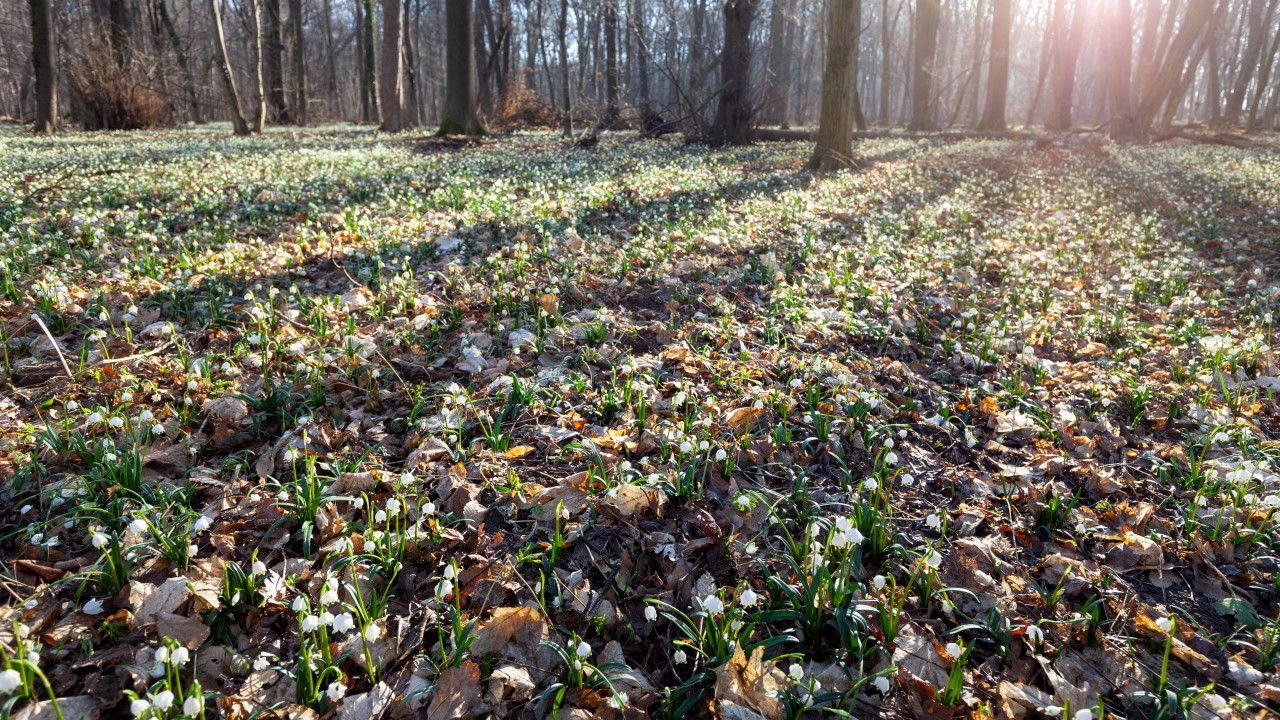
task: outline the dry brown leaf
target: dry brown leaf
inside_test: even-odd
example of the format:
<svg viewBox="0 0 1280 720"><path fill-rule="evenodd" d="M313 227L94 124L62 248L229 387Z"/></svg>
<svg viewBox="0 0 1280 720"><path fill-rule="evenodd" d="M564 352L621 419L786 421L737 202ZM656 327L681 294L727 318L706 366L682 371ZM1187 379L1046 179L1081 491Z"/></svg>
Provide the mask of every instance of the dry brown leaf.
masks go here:
<svg viewBox="0 0 1280 720"><path fill-rule="evenodd" d="M714 692L717 708L722 716L751 717L740 713L744 709L766 720L782 720L783 709L776 696L781 687L780 672L770 664L766 666L763 662L764 649L758 646L749 658L743 652L740 646L735 646L733 656L716 670L716 680Z"/></svg>

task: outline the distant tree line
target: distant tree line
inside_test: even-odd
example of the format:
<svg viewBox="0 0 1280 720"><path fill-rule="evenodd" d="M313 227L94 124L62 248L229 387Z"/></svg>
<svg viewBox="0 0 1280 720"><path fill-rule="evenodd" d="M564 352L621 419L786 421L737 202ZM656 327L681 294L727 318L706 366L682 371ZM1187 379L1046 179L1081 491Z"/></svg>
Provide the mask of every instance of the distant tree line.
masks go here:
<svg viewBox="0 0 1280 720"><path fill-rule="evenodd" d="M0 0L0 113L50 132L66 122L110 130L229 119L238 134L267 126L349 121L375 124L388 131L431 125L450 133L478 133L490 125L543 124L681 130L717 143L745 142L760 129L821 125L818 136L838 143L818 154L836 163L854 129L900 126L915 130L1097 127L1121 138L1140 140L1184 122L1258 130L1280 126L1280 0L95 0Z"/></svg>

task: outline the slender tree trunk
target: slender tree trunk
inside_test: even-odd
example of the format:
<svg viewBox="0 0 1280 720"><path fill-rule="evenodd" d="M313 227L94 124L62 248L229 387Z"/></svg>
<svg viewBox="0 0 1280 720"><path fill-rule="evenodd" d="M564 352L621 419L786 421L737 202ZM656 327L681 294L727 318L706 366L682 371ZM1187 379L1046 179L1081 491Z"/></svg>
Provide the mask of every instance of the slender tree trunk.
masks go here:
<svg viewBox="0 0 1280 720"><path fill-rule="evenodd" d="M986 0L978 0L977 12L974 19L974 33L971 69L969 75L966 79L963 94L967 96L969 105L966 117L968 122L977 123L980 119L978 112L978 105L981 94L981 82L983 51L985 43L987 5ZM959 114L959 106L957 106L957 117Z"/></svg>
<svg viewBox="0 0 1280 720"><path fill-rule="evenodd" d="M1145 142L1145 128L1140 126L1134 112L1131 83L1133 50L1132 45L1133 30L1130 0L1110 0L1109 17L1106 25L1108 29L1106 58L1109 69L1107 80L1111 110L1109 131L1112 138L1118 141Z"/></svg>
<svg viewBox="0 0 1280 720"><path fill-rule="evenodd" d="M765 90L766 96L762 121L766 124L784 124L786 99L789 89L788 80L782 71L783 57L789 49L786 42L788 16L792 11L789 0L771 0L769 22L769 43L766 64Z"/></svg>
<svg viewBox="0 0 1280 720"><path fill-rule="evenodd" d="M200 103L199 92L188 56L183 47L183 43L179 38L167 4L166 0L157 0L156 9L169 44L177 59L185 81L187 98L193 122L200 124L204 122L203 113Z"/></svg>
<svg viewBox="0 0 1280 720"><path fill-rule="evenodd" d="M913 131L926 131L935 129L933 94L933 83L935 75L935 64L938 42L938 30L940 18L940 0L916 0L916 16L913 61L912 94L912 109L909 129Z"/></svg>
<svg viewBox="0 0 1280 720"><path fill-rule="evenodd" d="M416 127L422 124L423 120L420 112L420 97L417 55L412 29L412 0L403 0L402 31L402 38L405 96L405 112L404 127Z"/></svg>
<svg viewBox="0 0 1280 720"><path fill-rule="evenodd" d="M1069 129L1072 124L1072 107L1076 68L1082 40L1086 6L1085 0L1076 0L1070 26L1060 25L1056 30L1053 81L1053 100L1046 126L1049 130L1060 131Z"/></svg>
<svg viewBox="0 0 1280 720"><path fill-rule="evenodd" d="M749 144L752 137L752 101L749 95L749 71L751 63L750 30L756 8L754 0L726 0L724 7L724 44L721 57L720 88L716 118L708 138L713 146Z"/></svg>
<svg viewBox="0 0 1280 720"><path fill-rule="evenodd" d="M892 72L892 36L902 9L902 2L899 0L891 23L889 16L889 0L881 0L880 75L879 94L878 123L882 128L890 125L892 99L891 98Z"/></svg>
<svg viewBox="0 0 1280 720"><path fill-rule="evenodd" d="M617 125L619 113L618 62L618 21L617 0L603 0L605 59L605 110L602 125L608 129Z"/></svg>
<svg viewBox="0 0 1280 720"><path fill-rule="evenodd" d="M251 7L253 18L253 38L256 91L256 111L254 119L254 132L260 134L264 132L268 110L268 92L265 82L264 69L265 59L264 55L265 45L261 3L257 0L251 0Z"/></svg>
<svg viewBox="0 0 1280 720"><path fill-rule="evenodd" d="M1258 128L1258 114L1266 89L1269 85L1277 53L1280 49L1280 34L1277 34L1273 39L1269 50L1264 51L1262 66L1259 70L1257 88L1250 103L1246 124L1246 129L1251 132ZM1273 89L1273 107L1275 103L1274 97L1280 96L1280 88Z"/></svg>
<svg viewBox="0 0 1280 720"><path fill-rule="evenodd" d="M445 106L439 132L443 134L459 134L468 135L481 134L486 132L477 115L476 55L474 45L474 20L472 14L472 0L446 0L446 91Z"/></svg>
<svg viewBox="0 0 1280 720"><path fill-rule="evenodd" d="M638 78L638 87L641 116L646 119L652 112L652 102L649 65L650 57L648 39L649 35L646 23L646 11L645 4L647 0L633 0L634 10L634 15L637 33L637 53L636 62Z"/></svg>
<svg viewBox="0 0 1280 720"><path fill-rule="evenodd" d="M364 108L365 114L362 119L366 122L375 122L381 125L379 89L377 73L377 62L375 35L375 0L360 0L362 4L362 12L363 26L361 31L363 40L362 74L365 79L366 95L367 103Z"/></svg>
<svg viewBox="0 0 1280 720"><path fill-rule="evenodd" d="M989 60L986 100L982 118L978 125L979 130L996 131L1006 130L1006 111L1009 65L1009 45L1012 23L1012 0L993 0L993 14L992 37Z"/></svg>
<svg viewBox="0 0 1280 720"><path fill-rule="evenodd" d="M337 118L344 119L342 99L342 92L338 85L336 57L332 24L332 17L331 0L322 0L322 19L325 38L325 46L327 73L328 96L334 100ZM359 30L357 26L356 37L360 36Z"/></svg>
<svg viewBox="0 0 1280 720"><path fill-rule="evenodd" d="M560 67L564 98L563 110L563 133L565 137L572 137L574 132L573 121L573 108L576 89L571 82L571 78L567 45L568 7L568 0L560 0L560 8L557 35Z"/></svg>
<svg viewBox="0 0 1280 720"><path fill-rule="evenodd" d="M290 24L293 45L292 64L291 68L293 77L293 120L299 127L307 124L306 60L304 29L304 22L302 0L289 0Z"/></svg>
<svg viewBox="0 0 1280 720"><path fill-rule="evenodd" d="M1237 123L1243 110L1247 92L1255 73L1260 70L1260 61L1265 47L1270 44L1272 36L1270 27L1272 17L1277 5L1276 0L1252 0L1248 6L1248 23L1249 30L1244 51L1240 59L1240 66L1232 91L1227 100L1223 117L1224 122L1233 125ZM1260 83L1258 87L1258 93L1265 92L1265 85Z"/></svg>
<svg viewBox="0 0 1280 720"><path fill-rule="evenodd" d="M1154 119L1177 86L1197 39L1212 19L1215 0L1188 0L1181 24L1164 52L1160 56L1164 59L1158 64L1148 68L1144 78L1137 113L1139 122L1144 130L1150 128ZM1173 25L1173 18L1169 18L1169 24Z"/></svg>
<svg viewBox="0 0 1280 720"><path fill-rule="evenodd" d="M827 0L827 20L826 24L827 48L822 84L821 105L815 151L809 163L810 168L821 171L835 170L850 164L852 153L851 141L854 122L855 72L856 22L859 0Z"/></svg>
<svg viewBox="0 0 1280 720"><path fill-rule="evenodd" d="M107 15L109 40L117 67L123 70L127 67L131 58L130 38L131 34L131 20L128 7L125 0L107 0Z"/></svg>
<svg viewBox="0 0 1280 720"><path fill-rule="evenodd" d="M36 88L36 108L34 132L44 134L55 132L57 121L57 78L55 29L49 0L29 0L29 4L32 34L32 62Z"/></svg>
<svg viewBox="0 0 1280 720"><path fill-rule="evenodd" d="M404 101L402 60L403 62L401 15L401 0L382 0L383 31L381 65L380 72L382 119L380 129L386 132L400 132L404 127L403 117Z"/></svg>
<svg viewBox="0 0 1280 720"><path fill-rule="evenodd" d="M250 129L242 110L241 102L236 88L227 50L220 8L220 0L208 0L213 26L214 43L216 54L216 64L223 83L234 133L238 135L249 135Z"/></svg>

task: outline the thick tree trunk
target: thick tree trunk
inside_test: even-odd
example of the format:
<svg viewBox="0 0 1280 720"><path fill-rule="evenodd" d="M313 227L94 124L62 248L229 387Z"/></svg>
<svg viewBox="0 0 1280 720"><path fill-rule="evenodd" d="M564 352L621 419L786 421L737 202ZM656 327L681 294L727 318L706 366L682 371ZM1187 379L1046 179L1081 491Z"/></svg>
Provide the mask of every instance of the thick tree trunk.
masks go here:
<svg viewBox="0 0 1280 720"><path fill-rule="evenodd" d="M49 0L29 0L32 35L32 62L36 87L36 110L34 132L44 134L55 132L57 121L57 77L55 29Z"/></svg>
<svg viewBox="0 0 1280 720"><path fill-rule="evenodd" d="M383 31L381 64L380 73L382 118L380 129L386 132L399 132L404 128L403 117L404 102L402 65L403 55L402 48L401 7L400 0L382 0Z"/></svg>
<svg viewBox="0 0 1280 720"><path fill-rule="evenodd" d="M1106 41L1106 59L1109 70L1107 80L1111 110L1109 131L1112 138L1118 141L1145 142L1145 128L1140 126L1134 113L1131 83L1132 67L1132 14L1130 0L1110 0L1111 5L1107 24L1108 34Z"/></svg>
<svg viewBox="0 0 1280 720"><path fill-rule="evenodd" d="M304 127L307 123L307 108L305 48L304 39L304 22L302 0L289 0L291 34L293 43L292 68L293 81L294 85L293 92L293 118L297 125Z"/></svg>
<svg viewBox="0 0 1280 720"><path fill-rule="evenodd" d="M867 124L864 116L860 94L858 87L858 81L860 69L860 40L862 32L862 0L854 0L853 17L853 34L851 48L851 56L852 110L855 127L859 132L867 130Z"/></svg>
<svg viewBox="0 0 1280 720"><path fill-rule="evenodd" d="M989 56L987 90L983 115L978 125L978 130L1001 131L1006 130L1006 113L1009 67L1009 45L1012 23L1012 0L993 0L993 18L991 47Z"/></svg>
<svg viewBox="0 0 1280 720"><path fill-rule="evenodd" d="M128 7L125 0L107 0L107 16L109 40L115 62L120 69L124 70L128 65L131 58L130 38L131 34L131 20Z"/></svg>
<svg viewBox="0 0 1280 720"><path fill-rule="evenodd" d="M204 119L200 101L199 90L192 71L189 58L178 35L166 0L157 0L156 9L169 44L177 59L185 81L187 98L190 109L192 122L199 124L203 123Z"/></svg>
<svg viewBox="0 0 1280 720"><path fill-rule="evenodd" d="M756 7L755 0L726 0L724 7L724 44L721 58L720 87L717 114L709 135L709 142L715 146L748 144L751 140L753 107L749 92L749 71L751 63L750 31Z"/></svg>
<svg viewBox="0 0 1280 720"><path fill-rule="evenodd" d="M265 14L264 46L265 54L264 62L268 87L268 99L273 121L287 124L292 122L287 102L284 81L284 47L282 36L281 0L260 0Z"/></svg>
<svg viewBox="0 0 1280 720"><path fill-rule="evenodd" d="M914 32L913 70L911 90L911 117L908 130L917 131L936 130L934 113L933 92L940 12L940 0L916 0L916 16Z"/></svg>
<svg viewBox="0 0 1280 720"><path fill-rule="evenodd" d="M1052 131L1068 130L1072 125L1072 108L1076 69L1083 35L1083 27L1086 17L1086 0L1076 0L1070 26L1060 25L1055 29L1053 85L1053 101L1046 123L1046 128Z"/></svg>
<svg viewBox="0 0 1280 720"><path fill-rule="evenodd" d="M414 42L412 6L412 0L404 0L402 20L402 41L405 94L405 110L404 127L417 127L422 124L419 81L418 63L416 46Z"/></svg>
<svg viewBox="0 0 1280 720"><path fill-rule="evenodd" d="M478 117L477 110L476 59L474 44L474 21L472 13L472 0L446 0L446 92L444 112L439 130L440 134L461 134L466 135L483 134L485 130Z"/></svg>
<svg viewBox="0 0 1280 720"><path fill-rule="evenodd" d="M764 110L762 120L764 124L785 125L787 99L790 89L789 80L783 70L784 56L788 54L790 49L787 43L787 35L789 16L792 11L791 0L772 0L770 6L769 29L769 47L766 61L765 96Z"/></svg>
<svg viewBox="0 0 1280 720"><path fill-rule="evenodd" d="M855 73L854 68L856 15L860 5L859 0L827 0L827 20L826 25L827 49L825 67L822 79L821 106L815 151L809 163L810 168L821 171L834 170L851 164L851 144L854 120Z"/></svg>

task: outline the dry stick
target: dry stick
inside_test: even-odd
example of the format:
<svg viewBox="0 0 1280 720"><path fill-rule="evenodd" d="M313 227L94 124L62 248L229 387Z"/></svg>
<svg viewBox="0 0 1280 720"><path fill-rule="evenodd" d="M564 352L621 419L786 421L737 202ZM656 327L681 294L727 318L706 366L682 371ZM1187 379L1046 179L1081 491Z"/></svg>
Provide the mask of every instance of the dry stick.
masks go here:
<svg viewBox="0 0 1280 720"><path fill-rule="evenodd" d="M108 365L122 363L154 355L170 347L174 343L168 342L152 350L123 357L111 359L104 359L102 362L103 365Z"/></svg>
<svg viewBox="0 0 1280 720"><path fill-rule="evenodd" d="M39 326L51 343L69 379L74 381L75 377L68 365L58 344L53 337L45 324L38 314L33 314L32 318Z"/></svg>

